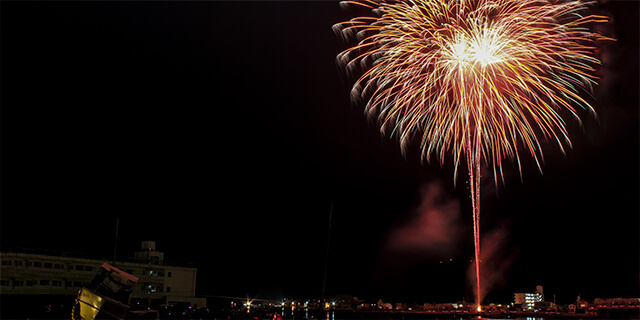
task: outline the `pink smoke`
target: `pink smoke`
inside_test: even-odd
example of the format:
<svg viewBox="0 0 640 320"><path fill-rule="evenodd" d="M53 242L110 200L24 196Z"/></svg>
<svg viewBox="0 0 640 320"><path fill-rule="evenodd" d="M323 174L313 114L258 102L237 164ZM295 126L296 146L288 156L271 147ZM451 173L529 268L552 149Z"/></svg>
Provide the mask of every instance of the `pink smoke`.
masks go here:
<svg viewBox="0 0 640 320"><path fill-rule="evenodd" d="M459 240L461 231L460 222L460 205L457 200L447 197L442 186L438 183L429 183L421 188L420 192L421 196L421 204L414 210L412 218L400 228L393 231L389 236L389 249L401 251L428 251L432 253L449 254L454 250L458 249Z"/></svg>
<svg viewBox="0 0 640 320"><path fill-rule="evenodd" d="M508 252L507 246L509 234L507 228L503 226L481 237L480 254L480 297L477 301L482 302L486 295L493 290L499 289L506 284L508 271L511 269L519 250ZM476 276L475 263L470 263L467 274L474 293L476 292Z"/></svg>

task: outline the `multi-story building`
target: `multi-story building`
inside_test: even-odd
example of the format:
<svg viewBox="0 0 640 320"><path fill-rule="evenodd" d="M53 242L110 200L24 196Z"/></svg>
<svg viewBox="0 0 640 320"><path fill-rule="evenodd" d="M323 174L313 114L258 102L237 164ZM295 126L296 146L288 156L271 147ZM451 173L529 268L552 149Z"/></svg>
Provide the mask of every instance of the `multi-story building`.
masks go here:
<svg viewBox="0 0 640 320"><path fill-rule="evenodd" d="M536 286L536 293L514 293L514 305L518 306L522 308L522 310L533 310L535 306L536 302L540 302L544 301L543 289L542 286Z"/></svg>
<svg viewBox="0 0 640 320"><path fill-rule="evenodd" d="M91 281L102 264L106 262L128 273L133 275L139 279L132 294L131 301L150 305L157 304L188 303L196 308L206 306L206 299L195 297L197 267L185 265L168 264L164 262L164 254L155 250L155 242L145 241L142 245L143 252L136 253L136 259L125 260L120 258L115 262L102 259L91 259L79 257L74 257L70 254L33 253L21 252L1 252L0 259L1 272L0 277L0 289L3 295L64 295L75 296L84 284Z"/></svg>

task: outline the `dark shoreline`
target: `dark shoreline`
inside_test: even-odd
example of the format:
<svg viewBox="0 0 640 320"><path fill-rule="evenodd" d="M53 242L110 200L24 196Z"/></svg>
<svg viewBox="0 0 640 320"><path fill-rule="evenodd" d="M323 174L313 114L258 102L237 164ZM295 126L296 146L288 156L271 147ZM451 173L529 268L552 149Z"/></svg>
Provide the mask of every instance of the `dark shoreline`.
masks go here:
<svg viewBox="0 0 640 320"><path fill-rule="evenodd" d="M303 320L307 319L320 320L416 320L483 319L516 319L520 320L529 319L533 320L538 319L550 320L555 319L572 319L576 320L599 319L640 319L640 308L622 307L603 307L575 313L563 312L529 312L519 311L485 312L444 311L394 310L370 309L345 309L325 311L317 310L285 310L281 307L257 308L249 312L215 307L211 306L207 314L192 314L180 317L180 319L257 320ZM0 295L0 319L69 319L71 307L76 296L38 295ZM142 319L132 314L124 318L135 319ZM167 319L165 314L159 313L160 319ZM169 318L177 319L175 316Z"/></svg>
<svg viewBox="0 0 640 320"><path fill-rule="evenodd" d="M458 318L495 319L533 318L554 319L640 319L640 308L601 308L583 312L532 312L520 311L498 312L447 312L441 311L437 312L421 311L374 310L339 310L333 311L333 319L405 319Z"/></svg>

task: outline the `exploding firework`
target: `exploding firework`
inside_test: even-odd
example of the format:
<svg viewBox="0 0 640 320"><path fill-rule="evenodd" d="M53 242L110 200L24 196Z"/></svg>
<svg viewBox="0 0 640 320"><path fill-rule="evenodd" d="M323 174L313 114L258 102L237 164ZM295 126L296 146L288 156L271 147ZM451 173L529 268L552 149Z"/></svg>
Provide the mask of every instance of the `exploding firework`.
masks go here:
<svg viewBox="0 0 640 320"><path fill-rule="evenodd" d="M365 113L378 118L382 133L398 137L404 154L412 138L421 134L422 158L430 161L434 154L442 165L447 154L453 155L455 182L459 164L466 159L473 209L477 300L481 303L479 276L480 165L482 161L492 166L495 183L502 176L502 160L515 159L520 170L520 153L525 152L531 155L539 168L542 157L540 138L556 141L564 154L564 146L572 146L561 113L565 113L579 121L578 109L594 110L581 94L590 92L597 79L592 73L599 62L594 56L594 41L607 38L589 31L589 24L607 21L606 17L586 14L588 4L578 1L530 0L418 0L378 1L356 0L340 2L344 6L352 4L371 11L371 16L361 16L335 25L333 29L347 40L357 39L357 44L338 55L337 60L350 74L362 73L350 92L355 102L366 101Z"/></svg>

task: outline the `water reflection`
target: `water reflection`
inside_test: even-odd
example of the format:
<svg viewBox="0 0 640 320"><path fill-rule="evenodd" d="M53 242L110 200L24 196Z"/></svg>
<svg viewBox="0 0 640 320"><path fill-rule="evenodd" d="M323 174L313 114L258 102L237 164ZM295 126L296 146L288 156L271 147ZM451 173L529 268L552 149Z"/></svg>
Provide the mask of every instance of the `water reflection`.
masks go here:
<svg viewBox="0 0 640 320"><path fill-rule="evenodd" d="M539 317L524 317L508 318L484 317L480 316L476 316L470 319L476 319L481 320L479 319L490 320L488 319L495 320L545 320L545 318ZM468 320L471 318L465 318L461 317L456 320ZM436 318L439 319L441 318ZM579 320L581 319L576 319Z"/></svg>
<svg viewBox="0 0 640 320"><path fill-rule="evenodd" d="M336 317L336 311L330 311L292 310L288 312L284 310L284 315L282 320L340 320L369 319L374 320L378 319L393 320L549 320L542 317L527 317L523 316L517 317L496 317L495 315L491 316L471 315L466 316L462 315L432 315L426 314L422 315L410 314L387 314L380 318L380 315L346 314L338 312L338 316ZM587 320L585 319L572 319L575 320Z"/></svg>
<svg viewBox="0 0 640 320"><path fill-rule="evenodd" d="M335 312L333 311L331 312L327 312L326 316L326 320L335 320Z"/></svg>

